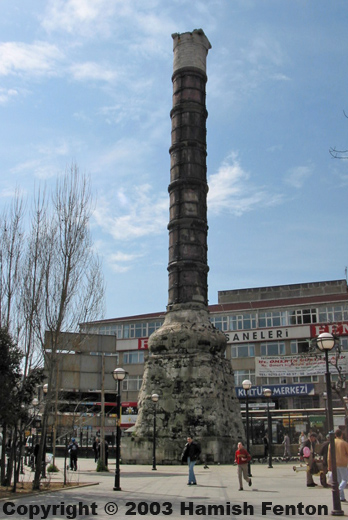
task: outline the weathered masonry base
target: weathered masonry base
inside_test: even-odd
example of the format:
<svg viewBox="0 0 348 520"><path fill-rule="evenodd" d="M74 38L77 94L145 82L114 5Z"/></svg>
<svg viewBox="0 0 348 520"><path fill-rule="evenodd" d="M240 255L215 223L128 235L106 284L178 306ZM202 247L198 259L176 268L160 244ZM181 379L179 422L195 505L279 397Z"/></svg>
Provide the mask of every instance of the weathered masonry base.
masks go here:
<svg viewBox="0 0 348 520"><path fill-rule="evenodd" d="M179 309L167 313L164 325L150 337L150 356L146 365L142 388L139 398L139 415L135 434L122 451L122 459L126 456L128 462L148 463L152 455L152 445L154 406L151 400L151 393L160 394L160 400L157 406L157 445L156 456L158 463L180 463L180 456L188 435L197 438L202 445L202 461L221 463L233 462L237 441L244 438L244 430L242 424L238 399L235 395L233 374L231 365L224 357L226 342L225 336L211 325L207 311L199 307L188 304L185 308L181 305Z"/></svg>

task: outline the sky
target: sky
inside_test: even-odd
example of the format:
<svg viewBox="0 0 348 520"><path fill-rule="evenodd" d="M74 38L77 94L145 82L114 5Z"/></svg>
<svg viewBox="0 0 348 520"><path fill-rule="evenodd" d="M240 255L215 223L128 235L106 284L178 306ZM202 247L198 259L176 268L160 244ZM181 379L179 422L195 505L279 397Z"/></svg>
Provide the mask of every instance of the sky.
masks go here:
<svg viewBox="0 0 348 520"><path fill-rule="evenodd" d="M0 0L0 210L9 206L16 189L29 199L40 181L50 185L74 163L89 176L96 202L90 225L95 247L102 261L106 285L106 319L165 311L168 300L168 255L169 183L173 56L172 34L203 29L212 46L207 57L207 119L208 222L209 304L217 303L219 290L345 279L348 260L347 205L348 161L333 158L329 149L348 149L348 30L348 2L342 0L128 0Z"/></svg>

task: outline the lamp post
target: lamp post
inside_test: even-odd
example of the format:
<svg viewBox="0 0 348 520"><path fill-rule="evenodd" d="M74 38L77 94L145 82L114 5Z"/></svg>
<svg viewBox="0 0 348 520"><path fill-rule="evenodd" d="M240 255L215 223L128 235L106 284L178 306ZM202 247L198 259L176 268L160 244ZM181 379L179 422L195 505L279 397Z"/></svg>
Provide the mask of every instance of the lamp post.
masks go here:
<svg viewBox="0 0 348 520"><path fill-rule="evenodd" d="M346 396L344 396L343 399L345 407L345 431L346 437L347 439L348 431L348 414L347 416L348 407L347 409L348 403L348 397Z"/></svg>
<svg viewBox="0 0 348 520"><path fill-rule="evenodd" d="M46 424L42 429L42 434L44 438L43 442L44 442L43 446L42 465L42 477L45 478L46 476L46 458L47 444L46 446L47 438L47 422ZM43 385L43 397L46 398L48 393L48 385L47 383Z"/></svg>
<svg viewBox="0 0 348 520"><path fill-rule="evenodd" d="M271 395L272 397L272 390L266 387L263 391L264 396L267 398L267 419L268 427L267 425L268 431L268 468L273 468L272 461L272 424L270 410L269 406Z"/></svg>
<svg viewBox="0 0 348 520"><path fill-rule="evenodd" d="M242 385L243 389L245 390L246 398L246 433L247 451L250 453L249 424L249 410L248 393L252 386L252 385L251 381L246 379L247 380L243 380ZM248 463L248 475L251 476L250 464L250 460Z"/></svg>
<svg viewBox="0 0 348 520"><path fill-rule="evenodd" d="M156 417L157 403L159 399L159 395L155 393L151 395L151 398L154 404L154 411L153 430L153 463L152 470L157 470L156 465Z"/></svg>
<svg viewBox="0 0 348 520"><path fill-rule="evenodd" d="M126 371L122 368L116 368L113 372L113 377L115 381L117 381L117 397L116 401L117 405L117 413L116 436L116 459L115 480L113 490L116 491L121 491L120 482L120 449L121 427L120 429L121 417L120 411L121 405L121 399L120 386L122 382L126 376Z"/></svg>
<svg viewBox="0 0 348 520"><path fill-rule="evenodd" d="M332 407L332 399L331 378L329 368L329 364L328 353L335 347L335 339L332 334L325 332L317 336L316 344L319 349L325 353L326 373L327 410L329 426L330 453L332 472L332 487L333 509L331 514L335 516L343 516L344 513L341 507L337 477L337 469L335 447L335 442L333 418Z"/></svg>
<svg viewBox="0 0 348 520"><path fill-rule="evenodd" d="M31 444L32 444L31 449L31 456L32 454L31 461L31 467L33 471L35 467L35 460L34 451L36 442L36 419L37 411L39 403L39 399L35 396L32 400L33 412L33 416L31 420L31 425L33 422L34 424L35 432L35 436L32 432L32 427L30 424L30 428Z"/></svg>

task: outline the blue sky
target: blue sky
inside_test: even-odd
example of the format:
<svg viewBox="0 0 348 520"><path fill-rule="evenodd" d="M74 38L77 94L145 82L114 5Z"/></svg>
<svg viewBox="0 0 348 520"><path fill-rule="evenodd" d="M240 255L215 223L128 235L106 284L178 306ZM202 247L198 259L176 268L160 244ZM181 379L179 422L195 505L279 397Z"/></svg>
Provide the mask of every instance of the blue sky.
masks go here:
<svg viewBox="0 0 348 520"><path fill-rule="evenodd" d="M348 162L332 159L329 148L348 149L348 79L348 5L346 0L165 0L0 0L0 210L8 204L17 187L29 198L39 180L51 184L73 161L90 176L97 202L91 224L95 245L102 259L106 283L106 319L165 310L167 302L169 146L172 85L172 33L202 28L212 45L207 62L207 126L209 199L208 218L209 303L217 303L217 291L222 290L345 278L348 255L347 211Z"/></svg>

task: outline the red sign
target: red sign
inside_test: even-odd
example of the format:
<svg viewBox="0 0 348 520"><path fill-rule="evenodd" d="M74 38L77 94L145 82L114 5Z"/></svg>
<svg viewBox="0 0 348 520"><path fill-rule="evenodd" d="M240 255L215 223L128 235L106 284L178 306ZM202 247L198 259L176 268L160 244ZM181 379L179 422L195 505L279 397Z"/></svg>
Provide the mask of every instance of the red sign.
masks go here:
<svg viewBox="0 0 348 520"><path fill-rule="evenodd" d="M336 335L340 336L344 335L348 335L348 323L346 322L342 322L342 323L320 324L312 324L310 328L311 333L311 337L316 337L320 334L326 332Z"/></svg>
<svg viewBox="0 0 348 520"><path fill-rule="evenodd" d="M143 350L148 349L148 338L139 338L138 341L138 348L139 350Z"/></svg>

